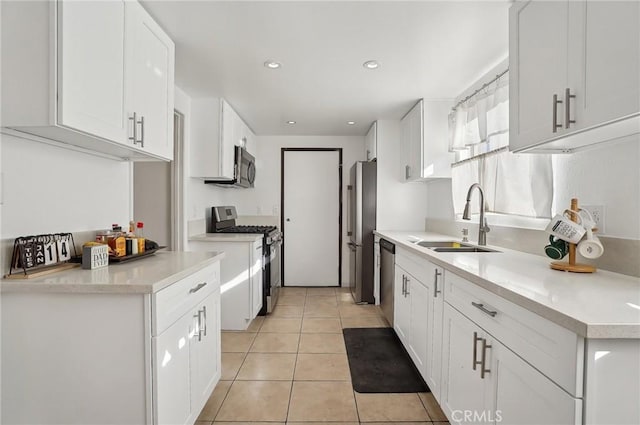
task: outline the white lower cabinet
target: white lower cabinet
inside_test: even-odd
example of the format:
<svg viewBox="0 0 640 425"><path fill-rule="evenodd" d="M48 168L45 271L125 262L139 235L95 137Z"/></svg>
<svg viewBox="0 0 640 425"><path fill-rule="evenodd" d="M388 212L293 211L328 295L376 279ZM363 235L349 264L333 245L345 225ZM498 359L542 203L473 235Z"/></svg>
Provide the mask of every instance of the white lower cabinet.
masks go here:
<svg viewBox="0 0 640 425"><path fill-rule="evenodd" d="M408 298L405 291L406 283L406 275L402 269L396 265L395 269L394 288L394 329L405 347L409 344L410 320L410 298Z"/></svg>
<svg viewBox="0 0 640 425"><path fill-rule="evenodd" d="M571 425L636 424L640 423L640 381L630 378L640 375L640 339L589 339L427 260L397 243L394 290L394 329L451 424L554 424Z"/></svg>
<svg viewBox="0 0 640 425"><path fill-rule="evenodd" d="M190 385L190 341L193 335L194 320L188 313L158 336L152 339L153 363L158 366L154 369L154 380L157 384L154 391L155 405L155 415L158 419L158 423L177 424L182 424L186 422L191 414Z"/></svg>
<svg viewBox="0 0 640 425"><path fill-rule="evenodd" d="M207 266L154 293L136 293L136 287L123 287L122 292L90 293L80 283L78 292L2 292L2 423L13 424L172 424L193 424L210 396L221 374L219 262ZM113 265L108 268L91 271L94 278L101 282L123 276L134 280L145 272L143 267L129 273Z"/></svg>
<svg viewBox="0 0 640 425"><path fill-rule="evenodd" d="M221 374L221 351L220 308L220 292L216 291L205 299L192 313L195 323L195 333L191 339L190 352L190 364L191 412L196 415L191 417L194 421L206 402Z"/></svg>
<svg viewBox="0 0 640 425"><path fill-rule="evenodd" d="M262 309L264 301L263 274L264 265L262 248L263 244L262 235L247 235L247 238L225 238L225 236L199 239L195 238L190 241L190 249L197 251L225 251L225 257L221 266L221 330L245 330Z"/></svg>
<svg viewBox="0 0 640 425"><path fill-rule="evenodd" d="M154 394L154 424L180 424L193 423L206 403L221 375L220 306L219 265L217 264L195 274L190 277L153 295L152 305L155 321L152 326L152 346Z"/></svg>
<svg viewBox="0 0 640 425"><path fill-rule="evenodd" d="M574 398L450 305L445 304L444 309L443 374L440 404L451 422L455 424L484 423L531 424L582 424L582 400Z"/></svg>
<svg viewBox="0 0 640 425"><path fill-rule="evenodd" d="M407 252L397 246L396 253L396 260L394 306L394 328L422 376L436 398L440 388L441 332L443 295L441 287L443 273L442 269Z"/></svg>

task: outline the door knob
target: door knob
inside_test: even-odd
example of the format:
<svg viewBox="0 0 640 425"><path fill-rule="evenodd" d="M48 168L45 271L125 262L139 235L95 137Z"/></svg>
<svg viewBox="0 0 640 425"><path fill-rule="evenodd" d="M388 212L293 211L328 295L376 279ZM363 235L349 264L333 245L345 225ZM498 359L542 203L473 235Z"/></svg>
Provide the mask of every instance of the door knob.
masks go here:
<svg viewBox="0 0 640 425"><path fill-rule="evenodd" d="M289 222L290 222L290 218L287 218L286 221Z"/></svg>

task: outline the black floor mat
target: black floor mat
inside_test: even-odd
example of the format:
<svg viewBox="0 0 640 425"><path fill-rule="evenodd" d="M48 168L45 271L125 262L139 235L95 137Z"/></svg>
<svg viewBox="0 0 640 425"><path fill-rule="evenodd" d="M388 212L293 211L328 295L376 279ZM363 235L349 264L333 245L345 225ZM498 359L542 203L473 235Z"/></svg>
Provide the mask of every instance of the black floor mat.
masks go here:
<svg viewBox="0 0 640 425"><path fill-rule="evenodd" d="M363 393L405 393L430 391L392 328L344 328L343 332L348 358L353 387L356 392Z"/></svg>

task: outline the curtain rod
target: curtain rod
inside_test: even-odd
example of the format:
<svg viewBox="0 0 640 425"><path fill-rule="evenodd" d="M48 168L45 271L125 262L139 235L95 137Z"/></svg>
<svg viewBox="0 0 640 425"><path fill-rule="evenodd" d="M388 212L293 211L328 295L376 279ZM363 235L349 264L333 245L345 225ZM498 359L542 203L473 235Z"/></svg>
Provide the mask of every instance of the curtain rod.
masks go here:
<svg viewBox="0 0 640 425"><path fill-rule="evenodd" d="M493 79L488 82L484 84L478 89L474 91L474 92L455 104L452 108L452 111L456 109L462 104L476 95L490 85L495 82L509 71L509 67L507 69L500 73L496 75Z"/></svg>
<svg viewBox="0 0 640 425"><path fill-rule="evenodd" d="M490 155L499 153L504 151L508 151L508 146L504 146L481 154L480 154L455 162L450 165L455 166L456 166L470 161L479 159Z"/></svg>

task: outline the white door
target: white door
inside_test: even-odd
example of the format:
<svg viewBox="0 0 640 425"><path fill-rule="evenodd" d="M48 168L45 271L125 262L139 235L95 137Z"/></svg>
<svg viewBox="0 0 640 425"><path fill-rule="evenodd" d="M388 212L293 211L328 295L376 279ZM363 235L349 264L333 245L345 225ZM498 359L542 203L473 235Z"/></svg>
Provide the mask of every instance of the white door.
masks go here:
<svg viewBox="0 0 640 425"><path fill-rule="evenodd" d="M284 219L284 285L289 286L340 286L339 265L339 196L339 151L294 151L285 150L284 155L283 177L284 181L284 208L282 212Z"/></svg>

